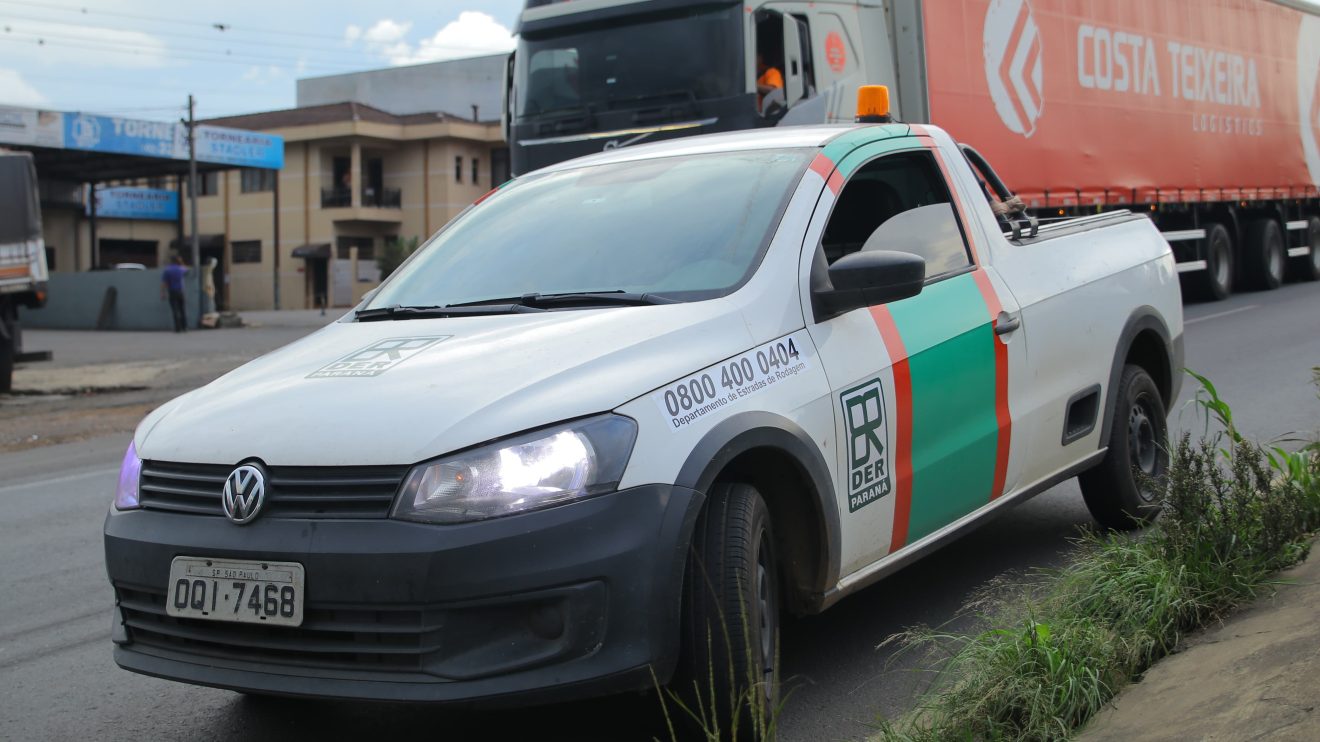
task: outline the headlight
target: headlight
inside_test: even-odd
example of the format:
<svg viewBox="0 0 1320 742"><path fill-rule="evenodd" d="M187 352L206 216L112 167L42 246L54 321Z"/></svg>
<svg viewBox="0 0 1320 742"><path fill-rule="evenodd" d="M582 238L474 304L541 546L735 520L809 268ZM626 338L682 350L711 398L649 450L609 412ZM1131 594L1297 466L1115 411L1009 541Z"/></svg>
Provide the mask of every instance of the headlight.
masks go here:
<svg viewBox="0 0 1320 742"><path fill-rule="evenodd" d="M395 518L434 523L453 523L480 520L542 508L615 490L628 460L636 435L636 423L629 418L610 414L549 428L413 467L404 483L393 512Z"/></svg>
<svg viewBox="0 0 1320 742"><path fill-rule="evenodd" d="M142 463L136 452L134 443L130 442L122 462L116 492L114 503L116 509L121 510L135 509L140 507L139 492L139 481Z"/></svg>

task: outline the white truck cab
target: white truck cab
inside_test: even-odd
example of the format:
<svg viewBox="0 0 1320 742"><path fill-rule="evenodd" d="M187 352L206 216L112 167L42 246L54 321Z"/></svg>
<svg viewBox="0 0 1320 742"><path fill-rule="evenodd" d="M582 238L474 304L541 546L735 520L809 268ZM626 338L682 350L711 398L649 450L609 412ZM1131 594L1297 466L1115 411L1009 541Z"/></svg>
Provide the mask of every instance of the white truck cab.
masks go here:
<svg viewBox="0 0 1320 742"><path fill-rule="evenodd" d="M1088 505L1106 526L1141 524L1159 509L1148 481L1165 470L1165 411L1178 392L1182 328L1179 288L1170 249L1145 217L1121 212L1006 235L981 182L998 181L937 127L883 124L781 128L683 139L608 152L541 170L491 193L442 229L362 306L329 326L162 407L142 422L129 449L105 531L107 565L117 598L116 661L126 669L188 682L274 694L438 701L600 695L683 678L711 678L726 691L751 688L771 700L779 615L820 611L1004 507L1081 472Z"/></svg>

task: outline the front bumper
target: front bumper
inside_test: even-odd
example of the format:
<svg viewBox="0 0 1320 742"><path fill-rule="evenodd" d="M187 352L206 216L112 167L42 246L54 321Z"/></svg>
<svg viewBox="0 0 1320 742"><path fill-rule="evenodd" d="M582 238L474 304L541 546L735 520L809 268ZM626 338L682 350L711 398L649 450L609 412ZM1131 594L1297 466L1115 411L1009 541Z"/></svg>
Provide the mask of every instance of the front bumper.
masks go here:
<svg viewBox="0 0 1320 742"><path fill-rule="evenodd" d="M436 526L389 520L260 520L238 527L223 518L145 511L111 512L105 526L106 566L116 593L115 660L123 669L201 685L275 694L399 701L551 701L650 687L652 668L662 680L668 677L676 659L684 559L702 496L684 488L651 484L533 513L456 526ZM305 622L299 628L168 618L164 606L171 560L177 555L298 562L305 566Z"/></svg>

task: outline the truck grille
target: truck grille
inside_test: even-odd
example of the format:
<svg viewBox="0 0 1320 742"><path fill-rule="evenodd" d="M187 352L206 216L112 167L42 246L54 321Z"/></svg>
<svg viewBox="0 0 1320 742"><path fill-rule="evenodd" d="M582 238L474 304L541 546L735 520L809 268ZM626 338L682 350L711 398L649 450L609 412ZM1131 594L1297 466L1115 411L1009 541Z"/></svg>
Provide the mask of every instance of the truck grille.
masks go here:
<svg viewBox="0 0 1320 742"><path fill-rule="evenodd" d="M367 467L268 467L263 518L314 519L371 519L388 517L399 484L408 471L408 466ZM148 461L143 463L139 487L141 504L145 509L206 516L223 516L221 497L225 479L234 467L225 465L186 464Z"/></svg>
<svg viewBox="0 0 1320 742"><path fill-rule="evenodd" d="M417 608L337 607L306 605L302 627L283 627L178 618L166 615L166 594L116 586L117 599L133 643L203 657L310 668L397 672L421 672L423 656L440 648L440 617L437 613L428 624L428 612Z"/></svg>

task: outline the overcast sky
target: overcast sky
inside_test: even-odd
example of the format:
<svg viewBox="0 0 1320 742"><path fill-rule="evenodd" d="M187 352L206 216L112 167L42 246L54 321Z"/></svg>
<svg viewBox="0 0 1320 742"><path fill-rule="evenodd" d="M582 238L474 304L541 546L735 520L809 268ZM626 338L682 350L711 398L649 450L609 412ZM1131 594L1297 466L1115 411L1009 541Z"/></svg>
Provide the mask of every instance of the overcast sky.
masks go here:
<svg viewBox="0 0 1320 742"><path fill-rule="evenodd" d="M511 31L522 0L391 0L387 2L279 0L226 0L219 2L164 0L0 0L0 103L117 114L141 118L173 119L181 112L190 92L197 96L199 117L288 108L295 104L295 80L299 78L504 51L512 47Z"/></svg>

